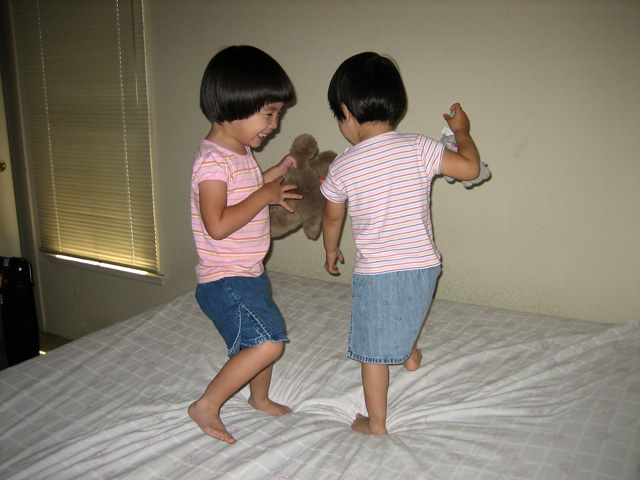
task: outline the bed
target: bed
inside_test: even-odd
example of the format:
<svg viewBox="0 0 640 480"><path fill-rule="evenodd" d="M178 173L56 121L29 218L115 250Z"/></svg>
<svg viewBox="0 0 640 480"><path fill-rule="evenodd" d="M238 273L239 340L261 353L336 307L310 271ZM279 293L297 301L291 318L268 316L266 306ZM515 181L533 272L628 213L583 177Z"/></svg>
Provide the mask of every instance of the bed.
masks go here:
<svg viewBox="0 0 640 480"><path fill-rule="evenodd" d="M225 347L190 292L156 308L72 342L56 350L0 372L0 479L25 479L325 479L588 479L635 480L640 478L640 322L633 319L618 325L560 318L435 300L419 342L424 354L423 366L414 373L392 366L387 436L369 436L352 431L349 426L356 413L365 411L358 363L345 357L351 294L349 285L269 272L274 296L286 320L290 342L274 368L271 397L292 407L295 413L274 418L247 405L248 388L241 390L224 405L221 417L238 442L232 446L205 436L187 415L187 406L199 396L225 360Z"/></svg>

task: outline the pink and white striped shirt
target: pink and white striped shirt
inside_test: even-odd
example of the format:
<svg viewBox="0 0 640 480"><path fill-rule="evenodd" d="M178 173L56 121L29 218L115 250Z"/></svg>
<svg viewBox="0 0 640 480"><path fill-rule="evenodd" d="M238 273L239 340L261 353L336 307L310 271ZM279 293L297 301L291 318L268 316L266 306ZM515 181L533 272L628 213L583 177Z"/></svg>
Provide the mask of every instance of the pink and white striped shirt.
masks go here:
<svg viewBox="0 0 640 480"><path fill-rule="evenodd" d="M264 184L263 175L249 148L246 155L240 155L224 148L205 139L201 141L194 160L191 181L191 215L192 229L198 256L196 271L198 283L204 283L231 276L260 276L264 271L263 260L269 248L270 242L269 208L265 207L246 225L222 240L215 240L207 233L200 214L199 183L206 180L218 180L227 183L227 206L239 203Z"/></svg>
<svg viewBox="0 0 640 480"><path fill-rule="evenodd" d="M352 221L352 230L356 248L354 274L377 274L432 267L440 265L440 255L434 243L430 211L431 184L434 176L440 173L444 145L423 135L407 134L392 131L374 137L359 143L338 156L331 165L327 177L321 185L321 191L328 200L338 204L348 200L348 212Z"/></svg>

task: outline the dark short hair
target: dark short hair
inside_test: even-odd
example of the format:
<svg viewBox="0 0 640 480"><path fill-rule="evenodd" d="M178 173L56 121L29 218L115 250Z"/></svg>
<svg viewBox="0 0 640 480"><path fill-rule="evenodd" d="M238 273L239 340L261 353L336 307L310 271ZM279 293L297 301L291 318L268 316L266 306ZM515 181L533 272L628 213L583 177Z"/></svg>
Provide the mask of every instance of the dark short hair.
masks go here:
<svg viewBox="0 0 640 480"><path fill-rule="evenodd" d="M294 88L287 74L275 60L260 49L250 46L231 46L220 51L211 59L204 72L200 92L200 107L205 116L213 123L245 119L256 113L266 104L280 102L288 103L295 98Z"/></svg>
<svg viewBox="0 0 640 480"><path fill-rule="evenodd" d="M338 121L344 120L345 116L342 110L343 102L359 123L372 122L383 122L395 125L404 114L407 104L407 96L401 76L395 64L391 59L372 52L365 52L353 56L344 61L335 72L331 80L328 91L328 97L330 108Z"/></svg>

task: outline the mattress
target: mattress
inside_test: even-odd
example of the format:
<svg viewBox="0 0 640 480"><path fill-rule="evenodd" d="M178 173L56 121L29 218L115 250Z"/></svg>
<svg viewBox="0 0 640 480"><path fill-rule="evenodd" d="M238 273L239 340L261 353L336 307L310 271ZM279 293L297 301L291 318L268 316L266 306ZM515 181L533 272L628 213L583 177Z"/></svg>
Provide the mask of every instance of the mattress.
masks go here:
<svg viewBox="0 0 640 480"><path fill-rule="evenodd" d="M221 409L222 420L237 440L232 446L206 436L187 416L187 406L199 397L226 360L226 348L209 320L199 311L193 291L139 315L79 339L49 353L0 372L0 479L316 479L593 479L632 480L640 479L640 322L636 319L617 325L569 319L435 300L418 343L424 354L422 367L414 372L392 366L388 399L388 435L368 436L349 429L356 412L365 413L359 363L345 357L349 325L351 294L350 285L269 272L273 295L286 320L290 342L274 368L270 398L291 407L294 413L275 418L248 406L248 386L237 393Z"/></svg>

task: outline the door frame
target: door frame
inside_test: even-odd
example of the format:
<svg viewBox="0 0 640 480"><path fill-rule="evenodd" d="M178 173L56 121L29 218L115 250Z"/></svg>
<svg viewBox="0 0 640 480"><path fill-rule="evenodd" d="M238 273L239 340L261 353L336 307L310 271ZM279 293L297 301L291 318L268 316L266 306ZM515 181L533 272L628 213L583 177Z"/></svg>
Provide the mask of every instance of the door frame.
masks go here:
<svg viewBox="0 0 640 480"><path fill-rule="evenodd" d="M38 243L30 182L29 166L27 160L25 138L20 104L18 100L20 90L17 76L13 37L11 25L11 2L0 2L0 79L2 85L8 142L13 184L20 250L20 255L31 262L34 279L34 294L40 331L46 331L46 316L42 307L43 303L41 296L39 269L40 254L37 247Z"/></svg>

